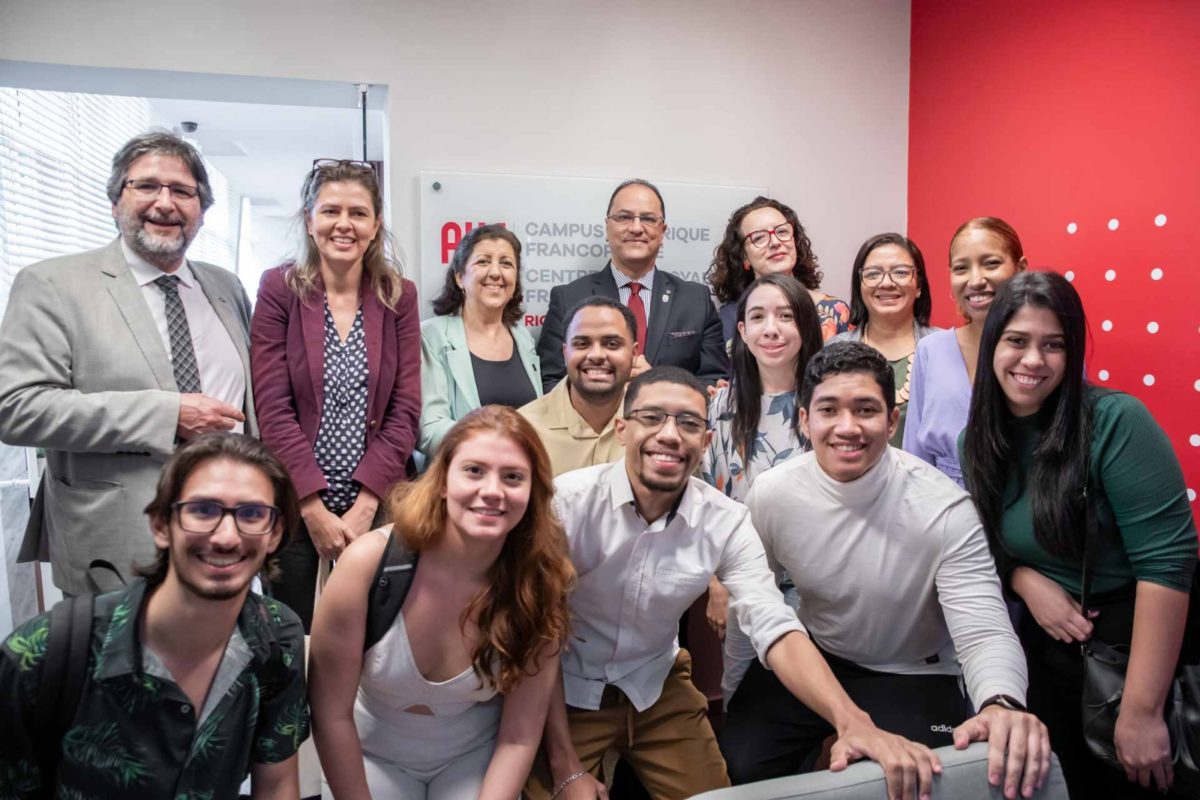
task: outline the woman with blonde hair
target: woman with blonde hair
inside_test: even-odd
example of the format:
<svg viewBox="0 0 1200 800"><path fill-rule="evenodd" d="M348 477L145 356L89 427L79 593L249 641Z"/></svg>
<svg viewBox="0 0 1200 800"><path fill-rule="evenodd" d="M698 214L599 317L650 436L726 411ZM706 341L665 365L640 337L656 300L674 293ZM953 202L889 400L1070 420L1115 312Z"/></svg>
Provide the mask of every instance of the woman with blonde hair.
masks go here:
<svg viewBox="0 0 1200 800"><path fill-rule="evenodd" d="M274 596L295 610L309 631L319 561L336 559L349 542L376 525L380 502L394 483L404 478L416 437L421 402L419 328L415 285L401 276L398 264L389 257L382 217L382 195L374 168L366 162L320 160L303 184L301 216L305 232L300 257L263 274L251 326L251 362L256 411L263 441L287 467L301 500L303 526L279 557L284 578L271 584Z"/></svg>
<svg viewBox="0 0 1200 800"><path fill-rule="evenodd" d="M550 504L553 492L549 460L532 426L511 408L490 405L469 413L446 434L427 471L415 482L397 487L390 502L394 524L359 538L345 551L322 596L314 624L310 662L310 694L316 742L329 789L337 798L513 798L519 796L539 745L569 623L567 595L574 578L563 530ZM402 537L403 547L416 555L411 584L396 617L376 644L366 642L370 591L391 537Z"/></svg>

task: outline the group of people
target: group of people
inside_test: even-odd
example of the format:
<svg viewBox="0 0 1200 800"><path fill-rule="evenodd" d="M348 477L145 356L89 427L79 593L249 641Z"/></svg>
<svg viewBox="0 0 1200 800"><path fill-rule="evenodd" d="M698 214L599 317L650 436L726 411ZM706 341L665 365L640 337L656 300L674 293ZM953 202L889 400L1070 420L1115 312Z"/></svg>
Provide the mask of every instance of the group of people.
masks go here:
<svg viewBox="0 0 1200 800"><path fill-rule="evenodd" d="M234 275L184 257L212 199L201 157L182 139L152 131L118 151L107 187L119 236L103 249L34 264L18 273L0 332L0 440L45 449L46 462L23 555L49 559L66 604L19 627L0 647L0 796L234 797L247 774L255 797L298 797L297 750L312 728L329 797L605 798L604 754L615 751L655 799L812 770L825 743L831 770L866 757L884 767L891 797L928 796L941 764L932 748L988 741L988 780L1008 797L1031 797L1048 776L1052 749L1075 796L1136 797L1172 787L1172 747L1162 715L1176 662L1200 659L1196 593L1197 535L1178 463L1164 434L1137 399L1086 382L1084 309L1072 285L1054 272L1030 272L1016 231L998 218L971 219L954 234L949 253L950 285L964 324L946 331L929 328L932 297L921 250L902 234L872 236L854 259L850 304L825 294L809 238L792 208L761 196L733 213L704 286L655 268L667 221L662 194L642 179L619 184L604 215L612 262L553 292L537 343L522 326L521 241L502 225L476 228L457 247L430 320L418 321L416 290L391 259L376 171L362 161L316 161L302 188L303 243L296 258L264 274L253 311ZM1131 651L1115 742L1124 775L1089 755L1080 729L1081 643L1092 636ZM708 592L707 618L723 637L725 716L718 736L677 636L680 616ZM83 676L77 709L57 709L64 678L77 663ZM1080 606L1085 535L1097 537L1088 607Z"/></svg>

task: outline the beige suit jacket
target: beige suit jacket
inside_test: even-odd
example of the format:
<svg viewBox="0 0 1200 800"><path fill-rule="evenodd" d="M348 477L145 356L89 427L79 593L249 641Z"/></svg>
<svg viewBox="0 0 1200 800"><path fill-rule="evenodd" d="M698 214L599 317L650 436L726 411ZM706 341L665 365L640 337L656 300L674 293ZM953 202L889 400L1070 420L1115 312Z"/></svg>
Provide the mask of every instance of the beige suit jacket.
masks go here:
<svg viewBox="0 0 1200 800"><path fill-rule="evenodd" d="M13 284L0 335L0 440L11 445L44 448L47 462L21 550L22 561L49 554L56 586L71 594L116 588L117 578L102 570L88 570L93 559L109 560L127 580L133 564L151 561L155 550L144 508L152 498L161 467L174 450L180 399L169 358L141 290L127 266L119 238L104 248L39 262L20 271ZM257 435L249 369L248 331L251 308L244 290L234 274L206 263L188 262L199 284L232 338L246 372L246 432Z"/></svg>

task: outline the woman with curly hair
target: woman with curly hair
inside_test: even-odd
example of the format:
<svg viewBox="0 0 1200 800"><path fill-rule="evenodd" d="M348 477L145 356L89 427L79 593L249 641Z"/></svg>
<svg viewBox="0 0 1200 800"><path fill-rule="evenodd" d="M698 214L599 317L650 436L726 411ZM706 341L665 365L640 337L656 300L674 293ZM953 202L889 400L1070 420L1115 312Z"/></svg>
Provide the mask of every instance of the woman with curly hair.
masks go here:
<svg viewBox="0 0 1200 800"><path fill-rule="evenodd" d="M722 241L715 250L713 261L706 277L721 305L719 310L725 342L731 342L736 332L737 303L745 289L757 278L770 274L789 273L804 285L817 309L824 341L849 330L850 308L844 301L819 291L823 276L806 231L792 208L776 200L758 196L750 203L735 210L730 218Z"/></svg>
<svg viewBox="0 0 1200 800"><path fill-rule="evenodd" d="M521 792L542 735L550 695L560 668L559 653L569 631L567 593L574 580L563 530L551 506L552 489L549 460L532 426L511 408L492 405L469 413L446 434L426 473L414 483L398 485L390 500L394 524L359 538L343 553L316 610L310 657L310 695L316 741L329 791L338 798L514 798ZM418 556L410 587L393 624L378 642L363 652L370 587L390 536L402 536L404 546Z"/></svg>

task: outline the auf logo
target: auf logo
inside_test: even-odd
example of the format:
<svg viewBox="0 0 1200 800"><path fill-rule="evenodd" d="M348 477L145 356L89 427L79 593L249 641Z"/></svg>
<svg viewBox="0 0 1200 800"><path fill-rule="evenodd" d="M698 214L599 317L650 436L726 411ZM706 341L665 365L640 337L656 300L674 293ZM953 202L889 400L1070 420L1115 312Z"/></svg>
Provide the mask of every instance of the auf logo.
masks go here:
<svg viewBox="0 0 1200 800"><path fill-rule="evenodd" d="M448 221L441 228L441 262L444 266L449 263L454 252L464 235L471 232L475 227L483 227L485 223L468 221L461 225L453 221ZM507 223L501 221L500 226L507 227Z"/></svg>
<svg viewBox="0 0 1200 800"><path fill-rule="evenodd" d="M953 733L953 727L948 725L942 724L936 724L930 726L930 731L937 733Z"/></svg>

